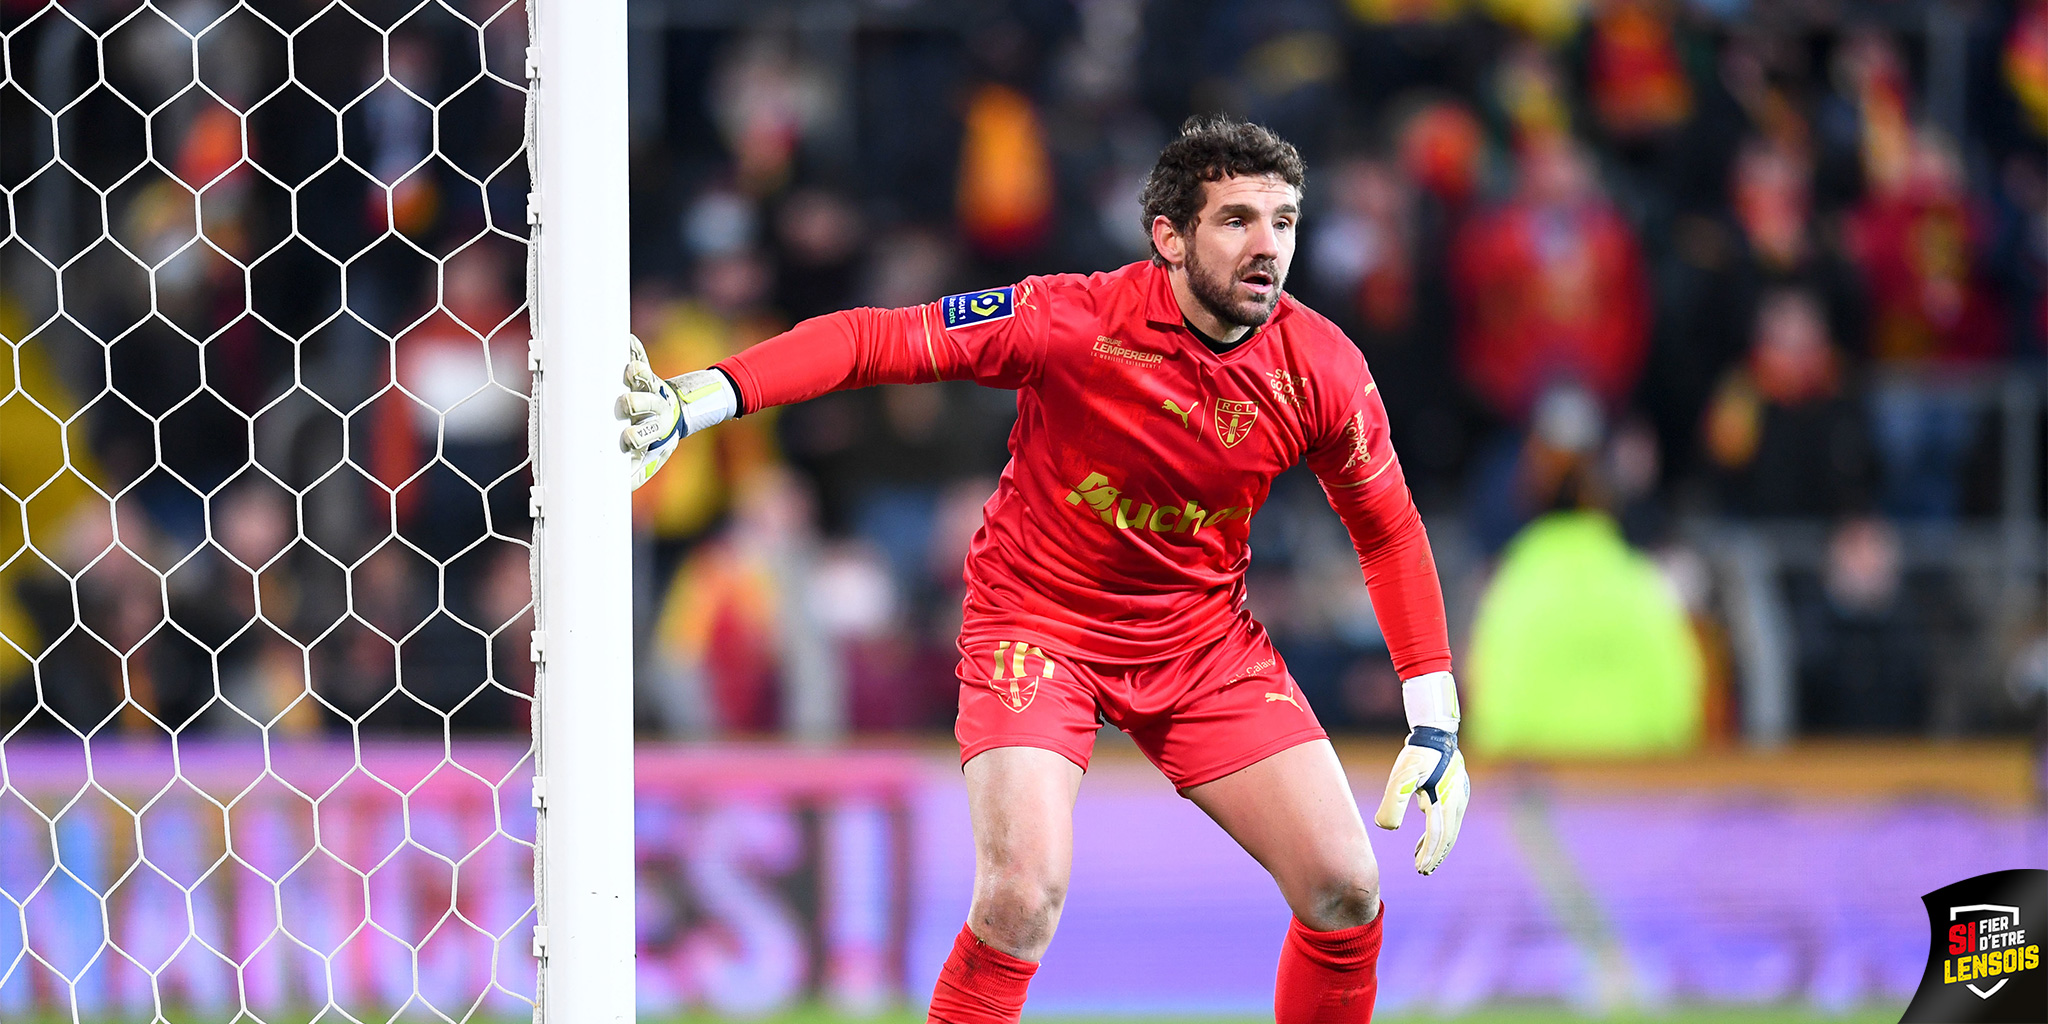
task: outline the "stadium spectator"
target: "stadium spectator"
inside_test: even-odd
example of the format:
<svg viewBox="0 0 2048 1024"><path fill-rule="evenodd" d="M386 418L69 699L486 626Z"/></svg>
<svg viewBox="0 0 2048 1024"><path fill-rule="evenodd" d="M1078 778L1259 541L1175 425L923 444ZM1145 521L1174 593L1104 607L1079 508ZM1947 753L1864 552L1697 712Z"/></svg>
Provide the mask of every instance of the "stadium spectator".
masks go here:
<svg viewBox="0 0 2048 1024"><path fill-rule="evenodd" d="M844 706L821 706L820 700L843 700L837 664L809 600L818 558L812 504L802 484L784 472L765 471L745 479L729 526L722 534L692 550L669 583L661 605L647 687L663 725L678 735L702 737L767 733L781 726L798 726L805 716L822 716L836 724L844 721Z"/></svg>
<svg viewBox="0 0 2048 1024"><path fill-rule="evenodd" d="M371 457L377 480L395 490L400 529L436 558L451 557L487 530L493 512L505 523L524 506L522 488L501 486L504 478L525 459L530 375L526 366L527 332L507 292L509 268L497 249L479 244L447 260L439 292L419 323L401 336L395 346L396 387L380 396Z"/></svg>
<svg viewBox="0 0 2048 1024"><path fill-rule="evenodd" d="M1624 143L1639 142L1678 128L1690 117L1693 107L1692 89L1679 54L1669 3L1658 0L1610 0L1596 8L1588 28L1587 88L1599 125L1610 137Z"/></svg>
<svg viewBox="0 0 2048 1024"><path fill-rule="evenodd" d="M1983 277L1979 252L1985 233L1984 217L1966 192L1961 158L1940 134L1926 129L1900 141L1897 153L1888 146L1869 146L1870 189L1846 226L1850 247L1862 274L1871 309L1867 351L1880 367L1896 371L1882 376L1873 395L1873 424L1882 456L1885 508L1896 516L1948 518L1960 511L1960 464L1977 425L1965 381L1955 379L1954 371L1981 366L2004 349L2004 331Z"/></svg>
<svg viewBox="0 0 2048 1024"><path fill-rule="evenodd" d="M1719 472L1724 504L1732 510L1755 516L1836 516L1868 508L1872 495L1873 462L1866 423L1844 376L1841 356L1831 342L1819 301L1808 290L1786 289L1768 293L1757 310L1751 350L1745 362L1724 375L1707 410L1703 425L1705 448Z"/></svg>
<svg viewBox="0 0 2048 1024"><path fill-rule="evenodd" d="M226 730L248 730L250 721L275 724L282 733L304 735L317 730L322 718L318 704L301 698L308 692L297 651L288 637L311 635L306 585L314 578L311 553L294 545L293 508L284 493L259 475L251 475L226 490L215 503L216 548L205 551L205 564L182 567L175 576L173 617L209 647L219 648L220 690L225 703L210 707L212 726ZM260 606L274 627L240 632L243 625L255 617Z"/></svg>
<svg viewBox="0 0 2048 1024"><path fill-rule="evenodd" d="M1414 187L1395 167L1377 160L1356 160L1339 166L1334 176L1332 209L1318 229L1311 249L1319 285L1350 300L1359 329L1353 337L1370 358L1404 345L1417 320L1417 234ZM1383 364L1375 358L1375 365L1384 373Z"/></svg>
<svg viewBox="0 0 2048 1024"><path fill-rule="evenodd" d="M1511 426L1525 424L1539 394L1551 385L1574 384L1586 388L1610 411L1623 407L1641 370L1646 352L1650 297L1637 241L1626 222L1599 190L1587 154L1573 143L1535 142L1522 154L1517 192L1509 202L1475 216L1452 245L1452 275L1459 311L1458 350L1464 378L1494 415Z"/></svg>
<svg viewBox="0 0 2048 1024"><path fill-rule="evenodd" d="M775 213L775 278L772 307L794 321L846 306L858 282L865 226L859 213L845 196L823 189L800 189L787 196Z"/></svg>
<svg viewBox="0 0 2048 1024"><path fill-rule="evenodd" d="M968 101L958 181L957 218L962 235L977 252L990 260L1001 261L1034 253L1045 241L1053 226L1054 174L1040 115L1027 96L1006 85L991 83L980 86Z"/></svg>
<svg viewBox="0 0 2048 1024"><path fill-rule="evenodd" d="M1985 232L1984 214L1968 194L1961 158L1950 141L1933 129L1922 129L1903 143L1904 151L1873 156L1870 161L1870 188L1847 224L1847 236L1873 308L1868 353L1880 362L1906 364L1926 362L1979 363L2001 352L2002 333L1982 275L1980 250Z"/></svg>
<svg viewBox="0 0 2048 1024"><path fill-rule="evenodd" d="M1495 556L1529 523L1547 512L1607 507L1608 495L1599 464L1599 452L1606 434L1607 420L1596 399L1578 384L1566 382L1547 389L1537 400L1528 431L1499 435L1481 453L1467 480L1471 530L1483 554Z"/></svg>
<svg viewBox="0 0 2048 1024"><path fill-rule="evenodd" d="M1616 524L1602 512L1585 510L1553 512L1535 521L1508 546L1479 606L1471 641L1470 727L1481 749L1496 756L1631 755L1683 752L1699 742L1704 718L1702 660L1686 612L1656 566L1625 543Z"/></svg>
<svg viewBox="0 0 2048 1024"><path fill-rule="evenodd" d="M635 294L634 327L651 356L689 360L722 358L777 332L785 324L764 306L770 271L761 255L748 247L704 256L697 261L692 292L674 298L656 281L642 282ZM636 524L653 542L652 570L656 588L663 587L682 557L730 509L736 488L749 476L777 460L773 435L776 416L763 416L679 459L672 478L666 474L634 494Z"/></svg>
<svg viewBox="0 0 2048 1024"><path fill-rule="evenodd" d="M1449 220L1462 213L1479 188L1487 142L1476 116L1460 101L1438 97L1424 100L1402 120L1397 133L1399 163L1413 180L1446 209Z"/></svg>
<svg viewBox="0 0 2048 1024"><path fill-rule="evenodd" d="M1800 728L1819 733L1868 732L1913 734L1927 731L1933 663L1938 655L1934 628L1945 618L1940 609L1953 598L1936 580L1920 579L1908 588L1898 532L1884 520L1864 517L1847 520L1832 533L1819 577L1800 579L1793 589L1798 656Z"/></svg>
<svg viewBox="0 0 2048 1024"><path fill-rule="evenodd" d="M497 691L495 698L486 697L484 703L496 703L503 715L500 727L521 728L527 722L526 703L512 695L533 695L536 667L530 656L530 632L533 620L530 553L525 546L508 544L497 547L470 598L469 606L476 610L471 624L493 635L490 647L491 680Z"/></svg>

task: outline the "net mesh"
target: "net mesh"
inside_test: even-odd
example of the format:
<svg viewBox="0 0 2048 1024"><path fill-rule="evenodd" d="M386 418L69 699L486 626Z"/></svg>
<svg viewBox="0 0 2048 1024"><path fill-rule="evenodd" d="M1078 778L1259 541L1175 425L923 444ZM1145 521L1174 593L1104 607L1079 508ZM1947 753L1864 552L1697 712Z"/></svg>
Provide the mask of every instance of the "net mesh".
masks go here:
<svg viewBox="0 0 2048 1024"><path fill-rule="evenodd" d="M0 1019L218 1021L508 1019L533 1013L534 848L527 329L527 16L519 0L81 2L0 4L0 341L0 858Z"/></svg>

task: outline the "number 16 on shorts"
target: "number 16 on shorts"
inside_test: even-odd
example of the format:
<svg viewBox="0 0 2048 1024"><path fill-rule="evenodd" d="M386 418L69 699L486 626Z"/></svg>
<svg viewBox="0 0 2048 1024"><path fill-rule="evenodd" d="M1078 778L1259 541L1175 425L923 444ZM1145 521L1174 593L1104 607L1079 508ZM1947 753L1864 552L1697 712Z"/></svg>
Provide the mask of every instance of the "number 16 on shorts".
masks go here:
<svg viewBox="0 0 2048 1024"><path fill-rule="evenodd" d="M994 668L989 685L1012 712L1023 712L1036 696L1039 683L1042 679L1052 679L1055 673L1055 664L1043 650L1025 641L1000 641L994 651Z"/></svg>

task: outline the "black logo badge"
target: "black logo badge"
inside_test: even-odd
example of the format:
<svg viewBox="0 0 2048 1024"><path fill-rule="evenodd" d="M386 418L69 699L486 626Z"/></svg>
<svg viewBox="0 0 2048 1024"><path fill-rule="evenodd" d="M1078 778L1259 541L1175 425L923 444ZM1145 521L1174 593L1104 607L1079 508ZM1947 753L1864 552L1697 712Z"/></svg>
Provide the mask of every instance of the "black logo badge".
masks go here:
<svg viewBox="0 0 2048 1024"><path fill-rule="evenodd" d="M2040 1024L2048 1021L2048 964L2043 963L2044 940L2048 940L2048 869L2017 869L1975 876L1923 896L1933 932L1926 973L1900 1024Z"/></svg>

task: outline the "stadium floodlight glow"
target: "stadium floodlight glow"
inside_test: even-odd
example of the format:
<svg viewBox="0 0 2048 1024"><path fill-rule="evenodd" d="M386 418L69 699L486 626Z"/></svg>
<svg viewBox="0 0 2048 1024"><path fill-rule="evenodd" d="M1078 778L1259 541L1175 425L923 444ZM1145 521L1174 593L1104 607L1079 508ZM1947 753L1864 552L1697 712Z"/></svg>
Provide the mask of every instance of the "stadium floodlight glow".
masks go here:
<svg viewBox="0 0 2048 1024"><path fill-rule="evenodd" d="M631 1020L634 1006L629 505L611 408L627 332L625 0L420 0L413 4L51 3L0 12L0 1020L375 1021Z"/></svg>

